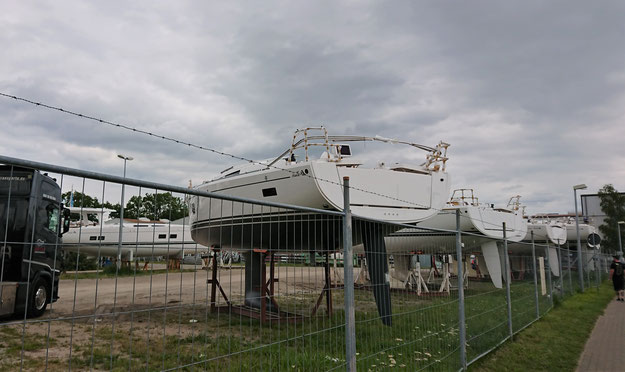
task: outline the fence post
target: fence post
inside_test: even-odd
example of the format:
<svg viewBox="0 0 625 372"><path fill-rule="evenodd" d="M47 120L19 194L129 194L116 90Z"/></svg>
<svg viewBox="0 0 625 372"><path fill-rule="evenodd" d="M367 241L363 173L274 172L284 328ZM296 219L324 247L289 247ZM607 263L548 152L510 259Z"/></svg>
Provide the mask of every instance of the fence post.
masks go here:
<svg viewBox="0 0 625 372"><path fill-rule="evenodd" d="M561 248L558 240L557 249L559 262L559 270L560 278L559 276L560 286L560 293L562 298L564 297L563 280L563 276L562 257Z"/></svg>
<svg viewBox="0 0 625 372"><path fill-rule="evenodd" d="M343 177L344 199L343 235L343 242L344 250L343 254L344 272L345 319L346 323L345 331L346 349L346 366L348 372L356 372L356 347L355 324L354 291L353 269L352 236L352 219L350 207L349 192L349 177Z"/></svg>
<svg viewBox="0 0 625 372"><path fill-rule="evenodd" d="M594 254L594 261L595 275L597 283L597 291L599 291L599 287L601 282L600 279L601 272L599 268L600 268L600 263L595 249Z"/></svg>
<svg viewBox="0 0 625 372"><path fill-rule="evenodd" d="M587 259L584 259L584 263L586 266L586 271L588 283L588 288L591 288L592 284L591 285L590 269L589 264L591 260Z"/></svg>
<svg viewBox="0 0 625 372"><path fill-rule="evenodd" d="M553 307L553 293L552 280L551 275L552 277L551 267L551 263L549 257L549 245L547 244L545 248L545 257L547 264L547 271L548 275L547 277L548 281L549 295L551 307Z"/></svg>
<svg viewBox="0 0 625 372"><path fill-rule="evenodd" d="M504 265L505 271L504 276L506 283L506 296L507 300L508 320L509 336L511 340L513 336L512 323L511 297L510 286L511 277L508 253L507 239L506 232L506 224L507 223L503 222L503 234L504 256L505 263Z"/></svg>
<svg viewBox="0 0 625 372"><path fill-rule="evenodd" d="M572 295L574 292L572 285L571 266L571 259L570 246L567 240L567 260L568 266L567 264L568 275L569 287Z"/></svg>
<svg viewBox="0 0 625 372"><path fill-rule="evenodd" d="M533 273L534 284L535 294L535 300L536 314L536 318L537 320L540 316L539 300L538 291L537 273L536 264L535 246L534 239L534 233L535 232L531 231L531 241L532 251Z"/></svg>
<svg viewBox="0 0 625 372"><path fill-rule="evenodd" d="M464 278L462 258L462 249L460 225L460 209L456 209L456 251L458 270L457 277L458 275L458 289L459 311L458 322L459 320L459 331L460 353L460 361L462 370L466 371L467 367L466 356L466 333L465 314L464 291Z"/></svg>

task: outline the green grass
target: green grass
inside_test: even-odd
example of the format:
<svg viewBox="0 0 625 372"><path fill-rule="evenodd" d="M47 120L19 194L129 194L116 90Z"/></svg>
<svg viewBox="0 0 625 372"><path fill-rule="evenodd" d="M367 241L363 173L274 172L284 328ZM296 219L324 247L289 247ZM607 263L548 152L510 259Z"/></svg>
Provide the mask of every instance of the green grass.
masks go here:
<svg viewBox="0 0 625 372"><path fill-rule="evenodd" d="M178 307L174 304L166 310L142 310L131 315L124 315L117 318L113 329L110 318L78 320L73 329L74 339L71 360L72 369L121 370L159 370L200 362L194 369L217 371L236 370L287 370L291 371L344 369L345 350L343 290L333 290L334 313L327 317L324 299L316 317L306 317L301 323L262 324L256 320L230 313L210 313L204 305ZM396 293L392 294L393 326L388 328L379 321L372 293L366 290L355 290L357 366L361 371L400 370L459 370L458 305L455 292L450 296L419 297L414 294ZM493 288L490 283L471 282L466 294L467 350L469 360L497 346L508 334L505 290ZM513 329L518 330L536 319L536 308L533 281L515 281L511 286L513 321ZM312 290L281 295L276 299L283 311L309 315L319 293ZM52 328L57 352L69 349L69 321L53 321ZM45 361L40 354L25 353L25 369L43 369ZM70 358L66 355L48 363L51 370L67 370ZM551 306L548 296L539 296L539 313L544 314ZM28 349L45 349L45 336L43 345L24 345ZM36 333L27 331L27 337L36 341ZM13 332L11 327L0 327L3 332ZM587 313L580 312L571 317L585 317ZM21 339L13 335L14 341L21 347Z"/></svg>
<svg viewBox="0 0 625 372"><path fill-rule="evenodd" d="M515 336L513 342L507 342L494 352L479 360L468 368L474 372L490 371L575 371L579 357L599 315L601 315L607 305L615 296L610 283L604 282L598 291L594 288L588 288L584 294L579 293L563 300L551 311L538 321Z"/></svg>
<svg viewBox="0 0 625 372"><path fill-rule="evenodd" d="M116 272L115 267L109 268L95 272L62 273L59 278L62 280L86 279L107 278L135 276L135 269L133 268L123 267ZM136 276L146 276L151 274L155 275L160 274L164 274L167 272L171 273L190 272L197 271L193 269L186 269L182 270L178 269L173 269L143 270L139 267L136 271Z"/></svg>
<svg viewBox="0 0 625 372"><path fill-rule="evenodd" d="M23 349L25 353L41 350L45 350L46 342L51 346L56 346L56 340L52 337L48 339L28 332L28 328L24 333L22 326L18 327L0 327L0 371L5 371L14 370L19 364ZM31 368L36 369L40 364L38 360L34 360L26 357L24 367L27 369Z"/></svg>

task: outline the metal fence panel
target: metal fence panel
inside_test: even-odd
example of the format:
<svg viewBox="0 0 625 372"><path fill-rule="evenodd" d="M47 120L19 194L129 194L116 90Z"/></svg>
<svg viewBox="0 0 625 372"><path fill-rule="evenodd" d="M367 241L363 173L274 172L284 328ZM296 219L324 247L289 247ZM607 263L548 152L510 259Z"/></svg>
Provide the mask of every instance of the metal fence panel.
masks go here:
<svg viewBox="0 0 625 372"><path fill-rule="evenodd" d="M0 157L14 171L30 165L50 172L64 193L64 203L73 203L76 216L90 209L92 217L76 222L62 238L35 240L38 225L49 227L60 220L52 209L32 210L32 227L20 238L6 233L2 246L2 282L3 310L15 298L19 304L17 314L0 319L1 369L48 370L321 370L380 370L391 368L414 370L459 370L479 359L544 315L560 300L579 291L578 259L583 260L586 287L598 286L607 276L610 258L592 250L579 257L575 249L538 242L509 242L459 230L461 220L468 217L451 213L449 217L457 220L457 230L430 229L363 219L345 211L325 211L216 195L195 190ZM15 214L0 227L11 232L18 213L25 212L25 196L17 192L2 199L0 207ZM107 207L124 204L125 222L106 221ZM42 316L33 316L38 300L52 298L58 291L58 300L50 303ZM38 255L48 255L50 278L37 277L45 271ZM25 286L26 297L15 296L14 292ZM22 271L32 280L22 280L14 274ZM202 209L203 219L188 217ZM36 294L43 282L44 295Z"/></svg>

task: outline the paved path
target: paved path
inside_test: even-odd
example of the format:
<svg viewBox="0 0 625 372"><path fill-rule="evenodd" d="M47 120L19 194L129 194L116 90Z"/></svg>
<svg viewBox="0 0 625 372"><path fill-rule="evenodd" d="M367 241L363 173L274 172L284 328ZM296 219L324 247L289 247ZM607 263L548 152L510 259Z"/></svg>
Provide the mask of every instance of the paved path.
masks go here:
<svg viewBox="0 0 625 372"><path fill-rule="evenodd" d="M613 300L606 309L604 314L599 317L582 353L577 370L578 372L595 371L609 372L612 371L625 371L625 303L623 303Z"/></svg>

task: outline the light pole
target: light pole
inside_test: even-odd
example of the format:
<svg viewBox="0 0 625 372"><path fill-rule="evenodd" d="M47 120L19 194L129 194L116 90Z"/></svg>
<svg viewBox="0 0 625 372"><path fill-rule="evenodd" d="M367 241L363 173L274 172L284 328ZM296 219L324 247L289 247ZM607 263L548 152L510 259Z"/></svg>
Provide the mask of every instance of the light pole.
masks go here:
<svg viewBox="0 0 625 372"><path fill-rule="evenodd" d="M118 242L117 259L117 263L116 265L119 270L121 267L121 249L123 233L124 204L124 198L125 184L122 184L121 196L120 211L120 222ZM126 175L126 167L127 161L131 161L134 159L131 157L118 154L117 156L124 161L123 178L125 179Z"/></svg>
<svg viewBox="0 0 625 372"><path fill-rule="evenodd" d="M577 243L578 265L578 270L580 286L581 292L584 292L584 287L583 270L581 242L579 227L579 220L577 204L577 193L576 195L577 190L582 190L587 189L587 185L584 184L574 185L573 188L574 192L575 210L576 233L577 237Z"/></svg>
<svg viewBox="0 0 625 372"><path fill-rule="evenodd" d="M623 251L621 237L620 225L625 225L625 221L618 221L617 226L618 239L619 249L619 257L622 258L623 256Z"/></svg>

